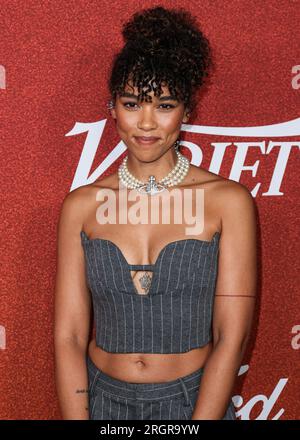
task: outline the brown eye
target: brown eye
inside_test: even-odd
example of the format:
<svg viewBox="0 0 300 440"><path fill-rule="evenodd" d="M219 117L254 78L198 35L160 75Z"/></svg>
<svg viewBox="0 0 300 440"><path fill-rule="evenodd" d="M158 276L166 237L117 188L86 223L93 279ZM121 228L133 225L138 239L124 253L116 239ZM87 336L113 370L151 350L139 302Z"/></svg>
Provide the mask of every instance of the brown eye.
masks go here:
<svg viewBox="0 0 300 440"><path fill-rule="evenodd" d="M161 104L161 106L166 106L170 108L175 108L173 105L169 104ZM165 108L165 109L169 110L166 108Z"/></svg>
<svg viewBox="0 0 300 440"><path fill-rule="evenodd" d="M137 104L133 102L127 102L123 103L123 105L125 108L131 109L134 109L134 106L138 105ZM158 107L162 108L161 107L165 110L168 110L174 108L176 107L170 104L162 104Z"/></svg>
<svg viewBox="0 0 300 440"><path fill-rule="evenodd" d="M131 107L136 105L136 103L131 102L127 102L122 105L126 108L131 108L131 109L134 107ZM126 106L130 105L129 106L129 107Z"/></svg>

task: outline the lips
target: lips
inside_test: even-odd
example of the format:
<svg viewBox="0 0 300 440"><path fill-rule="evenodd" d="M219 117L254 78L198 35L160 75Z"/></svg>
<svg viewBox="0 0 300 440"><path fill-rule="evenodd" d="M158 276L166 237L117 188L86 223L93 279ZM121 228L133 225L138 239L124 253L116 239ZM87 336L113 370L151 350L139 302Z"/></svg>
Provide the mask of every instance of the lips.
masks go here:
<svg viewBox="0 0 300 440"><path fill-rule="evenodd" d="M139 136L135 136L135 138L138 143L147 144L151 144L155 142L160 138L156 137L151 137Z"/></svg>
<svg viewBox="0 0 300 440"><path fill-rule="evenodd" d="M135 137L139 140L148 141L153 141L159 139L158 137L149 137L141 136L137 136Z"/></svg>

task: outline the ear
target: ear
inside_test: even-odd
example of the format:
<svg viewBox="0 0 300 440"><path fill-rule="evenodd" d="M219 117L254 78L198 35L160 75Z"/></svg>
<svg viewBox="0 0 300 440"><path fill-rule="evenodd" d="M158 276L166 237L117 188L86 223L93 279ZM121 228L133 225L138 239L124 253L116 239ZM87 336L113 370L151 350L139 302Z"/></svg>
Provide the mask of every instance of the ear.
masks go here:
<svg viewBox="0 0 300 440"><path fill-rule="evenodd" d="M110 109L111 114L114 119L116 119L116 115L115 108L111 108L113 109Z"/></svg>
<svg viewBox="0 0 300 440"><path fill-rule="evenodd" d="M186 110L184 114L182 122L184 123L188 122L190 114L189 110Z"/></svg>

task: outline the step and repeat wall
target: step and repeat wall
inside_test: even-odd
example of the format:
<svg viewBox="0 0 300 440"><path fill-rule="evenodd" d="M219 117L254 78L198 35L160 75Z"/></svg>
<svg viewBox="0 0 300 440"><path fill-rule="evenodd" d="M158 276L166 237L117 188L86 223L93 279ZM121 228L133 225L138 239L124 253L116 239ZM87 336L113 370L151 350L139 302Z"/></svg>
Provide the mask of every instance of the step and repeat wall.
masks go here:
<svg viewBox="0 0 300 440"><path fill-rule="evenodd" d="M183 7L195 15L214 52L215 67L210 75L209 85L200 94L194 119L181 127L182 151L195 165L243 184L250 190L257 206L258 218L258 291L251 337L236 380L233 397L237 418L241 420L299 419L299 350L300 344L299 285L299 167L300 127L300 2L284 0L262 2L257 0L211 1L118 1L27 1L26 5L16 1L0 1L0 77L1 205L2 211L1 240L0 375L0 419L61 419L55 386L53 336L57 225L62 201L68 192L116 171L126 153L126 146L119 137L106 104L109 97L107 82L113 57L123 46L121 27L136 11L158 5L172 8Z"/></svg>

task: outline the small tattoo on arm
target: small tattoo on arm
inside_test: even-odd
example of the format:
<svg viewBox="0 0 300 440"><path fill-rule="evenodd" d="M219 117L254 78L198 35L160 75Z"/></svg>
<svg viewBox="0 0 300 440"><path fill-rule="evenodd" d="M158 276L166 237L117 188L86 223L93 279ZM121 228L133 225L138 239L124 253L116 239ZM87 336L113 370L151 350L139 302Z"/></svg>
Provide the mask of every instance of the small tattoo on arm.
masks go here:
<svg viewBox="0 0 300 440"><path fill-rule="evenodd" d="M75 393L88 393L89 391L90 390L83 389L79 389L75 391L77 392Z"/></svg>

